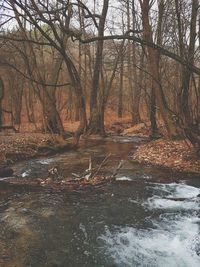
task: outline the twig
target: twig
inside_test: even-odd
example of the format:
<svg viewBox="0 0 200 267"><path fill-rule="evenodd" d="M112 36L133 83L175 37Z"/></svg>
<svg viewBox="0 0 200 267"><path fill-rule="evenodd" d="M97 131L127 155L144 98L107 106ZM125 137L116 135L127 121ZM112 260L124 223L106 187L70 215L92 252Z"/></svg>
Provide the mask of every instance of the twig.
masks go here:
<svg viewBox="0 0 200 267"><path fill-rule="evenodd" d="M81 178L81 176L75 173L72 173L72 177L73 176L77 178Z"/></svg>
<svg viewBox="0 0 200 267"><path fill-rule="evenodd" d="M111 155L111 153L109 153L104 159L101 163L96 171L92 176L91 179L92 179L98 174L102 167Z"/></svg>
<svg viewBox="0 0 200 267"><path fill-rule="evenodd" d="M89 166L87 170L86 171L85 179L88 180L89 180L90 176L91 178L92 172L92 159L90 156L89 161Z"/></svg>
<svg viewBox="0 0 200 267"><path fill-rule="evenodd" d="M121 159L117 167L113 173L110 177L112 179L114 179L116 176L118 172L121 168L123 165L124 161L122 160Z"/></svg>

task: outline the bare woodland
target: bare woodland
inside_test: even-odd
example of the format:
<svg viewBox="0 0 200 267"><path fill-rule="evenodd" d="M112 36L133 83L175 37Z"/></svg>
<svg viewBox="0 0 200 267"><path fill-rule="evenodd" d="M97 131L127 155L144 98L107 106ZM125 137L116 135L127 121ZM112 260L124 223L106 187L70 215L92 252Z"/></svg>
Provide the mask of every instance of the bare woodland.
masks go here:
<svg viewBox="0 0 200 267"><path fill-rule="evenodd" d="M159 124L164 125L166 137L173 139L182 138L189 140L198 153L200 149L200 5L199 0L130 0L96 0L92 1L86 0L1 0L0 5L0 129L7 123L18 126L26 121L37 126L41 123L43 132L65 135L64 121L79 121L79 126L75 134L75 143L79 140L81 134L96 134L105 135L105 115L112 111L120 118L128 114L131 118L133 125L142 122L151 122L151 138L160 138Z"/></svg>

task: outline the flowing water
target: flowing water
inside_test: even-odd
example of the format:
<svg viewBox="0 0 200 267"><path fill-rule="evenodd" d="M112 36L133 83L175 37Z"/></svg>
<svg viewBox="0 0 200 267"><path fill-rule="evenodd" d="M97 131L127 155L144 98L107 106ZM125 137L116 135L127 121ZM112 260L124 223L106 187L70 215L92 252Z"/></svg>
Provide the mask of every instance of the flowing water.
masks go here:
<svg viewBox="0 0 200 267"><path fill-rule="evenodd" d="M200 201L197 196L200 192L200 177L177 174L166 170L131 162L129 157L140 140L136 138L130 139L117 137L113 140L102 141L84 142L79 150L43 159L36 159L19 163L14 166L17 179L22 179L44 178L48 176L48 169L57 166L61 177L71 177L71 173L81 173L88 167L88 161L91 155L93 165L99 164L108 153L112 154L108 163L101 171L107 174L112 173L120 159L124 159L124 165L118 174L116 182L106 185L103 189L77 192L56 191L39 187L23 186L13 186L1 181L0 186L0 267L52 267L57 266L62 267L132 267L136 266L149 267L195 267L200 266L200 219L199 215Z"/></svg>

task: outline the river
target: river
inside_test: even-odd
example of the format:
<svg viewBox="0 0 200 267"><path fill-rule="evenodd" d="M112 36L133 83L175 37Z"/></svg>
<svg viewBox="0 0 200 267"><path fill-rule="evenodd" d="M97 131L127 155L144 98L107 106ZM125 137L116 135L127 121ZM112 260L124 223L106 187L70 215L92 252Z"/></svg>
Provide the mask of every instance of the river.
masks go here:
<svg viewBox="0 0 200 267"><path fill-rule="evenodd" d="M200 192L200 176L174 173L169 170L139 164L131 160L131 153L141 141L139 138L129 138L115 137L111 140L97 140L83 142L79 150L40 159L34 159L14 164L16 179L25 179L44 178L48 176L48 170L53 167L57 167L62 178L70 178L72 173L82 173L87 167L90 156L94 165L100 164L107 154L112 153L108 164L102 168L102 174L109 174L113 172L120 160L124 160L124 164L117 176L117 181L107 185L98 190L92 189L80 192L68 192L28 186L15 186L0 182L0 267L7 267L139 267L200 267L200 219L199 215L200 202L197 196Z"/></svg>

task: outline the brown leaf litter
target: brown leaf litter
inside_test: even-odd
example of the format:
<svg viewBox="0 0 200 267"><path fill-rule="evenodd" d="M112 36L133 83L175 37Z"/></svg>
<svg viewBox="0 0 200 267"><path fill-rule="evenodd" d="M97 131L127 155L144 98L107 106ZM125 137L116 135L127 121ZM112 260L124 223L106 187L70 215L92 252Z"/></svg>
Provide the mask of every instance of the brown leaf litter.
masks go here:
<svg viewBox="0 0 200 267"><path fill-rule="evenodd" d="M146 163L159 166L165 167L184 172L191 172L200 174L200 158L195 155L193 148L189 146L187 142L183 140L179 141L176 141L160 139L158 140L149 142L149 143L141 145L136 151L133 156L134 159L142 163Z"/></svg>

